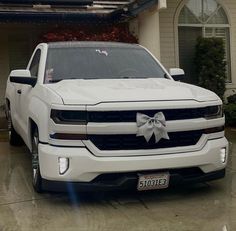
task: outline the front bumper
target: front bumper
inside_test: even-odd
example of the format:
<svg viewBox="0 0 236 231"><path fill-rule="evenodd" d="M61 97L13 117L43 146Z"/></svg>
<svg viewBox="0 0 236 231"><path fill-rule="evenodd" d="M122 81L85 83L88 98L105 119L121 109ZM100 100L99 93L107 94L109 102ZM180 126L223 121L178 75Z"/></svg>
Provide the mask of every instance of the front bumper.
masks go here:
<svg viewBox="0 0 236 231"><path fill-rule="evenodd" d="M197 167L205 174L216 172L225 168L227 163L222 163L220 154L221 148L226 148L228 154L228 141L224 138L219 138L221 139L209 140L201 150L192 152L177 153L146 156L135 156L113 157L97 157L92 154L85 147L57 147L44 144L39 144L39 158L41 175L44 180L64 182L71 182L90 183L97 177L102 174L117 173L125 173L147 171L156 171L172 169L180 169ZM65 174L61 175L59 173L59 157L65 157L69 158L69 169Z"/></svg>
<svg viewBox="0 0 236 231"><path fill-rule="evenodd" d="M125 174L118 179L112 182L110 181L93 181L88 183L84 182L71 182L51 181L43 179L42 184L43 189L49 191L65 192L66 191L70 192L77 191L101 191L120 190L137 189L138 180L138 176L137 172L132 174ZM225 177L225 169L220 170L213 172L193 175L188 177L183 175L179 173L171 173L170 176L169 187L180 185L187 185L197 183L205 182L219 179Z"/></svg>

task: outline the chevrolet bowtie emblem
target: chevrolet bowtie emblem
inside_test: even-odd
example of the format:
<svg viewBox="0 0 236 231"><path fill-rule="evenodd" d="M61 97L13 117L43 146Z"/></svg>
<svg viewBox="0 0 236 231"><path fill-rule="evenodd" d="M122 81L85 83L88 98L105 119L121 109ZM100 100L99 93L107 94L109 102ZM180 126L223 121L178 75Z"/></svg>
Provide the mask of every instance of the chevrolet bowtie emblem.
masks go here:
<svg viewBox="0 0 236 231"><path fill-rule="evenodd" d="M144 136L144 137L148 143L154 133L155 137L155 141L156 143L160 141L162 138L170 140L169 139L169 138L166 127L166 122L164 114L161 112L159 112L155 114L154 117L150 117L146 115L141 113L137 113L136 116L136 121L138 129L136 137L137 136Z"/></svg>

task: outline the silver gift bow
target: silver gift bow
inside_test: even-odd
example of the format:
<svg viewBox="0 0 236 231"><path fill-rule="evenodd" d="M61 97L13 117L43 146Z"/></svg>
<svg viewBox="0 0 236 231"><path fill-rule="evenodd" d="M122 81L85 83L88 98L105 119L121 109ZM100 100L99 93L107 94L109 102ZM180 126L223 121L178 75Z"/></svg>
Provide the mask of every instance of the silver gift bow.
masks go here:
<svg viewBox="0 0 236 231"><path fill-rule="evenodd" d="M137 127L138 127L137 136L144 136L148 143L154 133L155 136L155 141L156 143L160 141L162 138L170 140L166 129L166 122L164 114L161 112L159 112L155 114L154 117L150 117L146 115L141 113L137 113L136 117Z"/></svg>

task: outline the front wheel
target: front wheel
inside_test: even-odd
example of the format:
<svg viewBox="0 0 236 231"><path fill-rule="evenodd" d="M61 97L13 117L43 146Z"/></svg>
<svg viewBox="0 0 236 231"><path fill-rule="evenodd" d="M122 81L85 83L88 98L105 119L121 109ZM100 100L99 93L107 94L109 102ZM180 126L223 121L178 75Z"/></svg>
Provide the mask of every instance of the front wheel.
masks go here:
<svg viewBox="0 0 236 231"><path fill-rule="evenodd" d="M42 188L42 178L40 172L39 156L38 151L39 140L38 129L36 128L33 133L32 140L32 153L31 151L32 157L32 180L33 186L36 192L40 193L43 191Z"/></svg>

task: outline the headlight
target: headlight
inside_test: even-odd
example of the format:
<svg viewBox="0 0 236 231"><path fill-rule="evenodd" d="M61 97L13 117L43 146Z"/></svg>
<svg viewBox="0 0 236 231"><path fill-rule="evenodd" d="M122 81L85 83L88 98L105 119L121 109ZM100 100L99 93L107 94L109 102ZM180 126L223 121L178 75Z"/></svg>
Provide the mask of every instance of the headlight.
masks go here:
<svg viewBox="0 0 236 231"><path fill-rule="evenodd" d="M222 105L217 105L215 106L210 106L205 108L205 118L208 119L213 119L223 117L223 109Z"/></svg>
<svg viewBox="0 0 236 231"><path fill-rule="evenodd" d="M52 109L51 111L51 115L50 115L53 121L58 124L71 124L86 125L87 123L87 112L85 111L81 111L63 110L58 110Z"/></svg>

